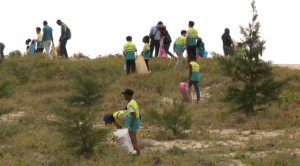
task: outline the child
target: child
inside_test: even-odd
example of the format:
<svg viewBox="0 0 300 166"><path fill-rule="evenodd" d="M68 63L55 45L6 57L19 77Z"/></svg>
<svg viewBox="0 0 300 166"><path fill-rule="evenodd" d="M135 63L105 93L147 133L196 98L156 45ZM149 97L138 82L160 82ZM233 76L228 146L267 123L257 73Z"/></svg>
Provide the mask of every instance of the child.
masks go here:
<svg viewBox="0 0 300 166"><path fill-rule="evenodd" d="M32 39L27 39L25 42L27 47L26 48L26 52L28 52L30 46L31 40Z"/></svg>
<svg viewBox="0 0 300 166"><path fill-rule="evenodd" d="M199 54L201 58L203 58L203 54L205 49L204 45L205 45L200 37L199 37L197 41L197 45L198 53Z"/></svg>
<svg viewBox="0 0 300 166"><path fill-rule="evenodd" d="M137 52L137 50L135 44L132 43L132 38L131 36L127 36L126 38L127 42L127 44L125 44L123 49L123 53L125 57L126 61L127 74L134 73L135 71L135 52ZM130 70L131 68L131 72Z"/></svg>
<svg viewBox="0 0 300 166"><path fill-rule="evenodd" d="M151 72L149 69L148 61L150 57L150 51L149 40L150 40L149 36L144 36L143 39L143 41L145 44L143 48L142 54L144 57L147 68L150 74Z"/></svg>
<svg viewBox="0 0 300 166"><path fill-rule="evenodd" d="M173 51L176 52L177 56L178 56L178 60L175 66L175 67L179 65L182 65L183 59L183 57L184 47L186 43L185 44L186 40L186 35L187 31L186 30L182 30L181 32L181 36L177 38L175 42L174 43L173 47Z"/></svg>
<svg viewBox="0 0 300 166"><path fill-rule="evenodd" d="M189 68L189 79L188 81L190 88L193 84L195 89L195 90L197 94L197 102L201 101L200 100L199 82L199 66L197 62L194 61L196 61L196 57L194 56L190 56L189 59L190 62L188 66Z"/></svg>
<svg viewBox="0 0 300 166"><path fill-rule="evenodd" d="M245 55L245 52L242 47L242 43L239 42L237 47L237 51L235 52L237 52L237 56L242 57L242 59Z"/></svg>

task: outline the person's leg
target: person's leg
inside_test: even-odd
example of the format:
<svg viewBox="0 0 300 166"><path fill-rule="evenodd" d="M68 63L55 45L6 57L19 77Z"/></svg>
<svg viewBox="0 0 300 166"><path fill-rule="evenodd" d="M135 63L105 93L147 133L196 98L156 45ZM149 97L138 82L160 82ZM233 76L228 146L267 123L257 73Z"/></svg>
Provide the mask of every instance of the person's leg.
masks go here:
<svg viewBox="0 0 300 166"><path fill-rule="evenodd" d="M145 59L145 61L148 71L151 71L149 70L148 61L149 59Z"/></svg>
<svg viewBox="0 0 300 166"><path fill-rule="evenodd" d="M152 58L153 57L153 53L155 44L154 40L151 40L150 45L150 57Z"/></svg>
<svg viewBox="0 0 300 166"><path fill-rule="evenodd" d="M67 38L62 38L60 42L60 52L62 57L66 57L66 47L65 49L66 45L66 40L65 39Z"/></svg>
<svg viewBox="0 0 300 166"><path fill-rule="evenodd" d="M137 151L137 156L140 156L140 150L139 145L137 139L137 131L129 131L129 135L134 149L135 150Z"/></svg>
<svg viewBox="0 0 300 166"><path fill-rule="evenodd" d="M191 55L196 57L196 52L197 54L196 48L196 44L195 46L191 46L191 51L192 51Z"/></svg>
<svg viewBox="0 0 300 166"><path fill-rule="evenodd" d="M65 39L65 58L69 59L67 58L69 58L68 55L66 47L68 39L67 41L67 38L63 38Z"/></svg>
<svg viewBox="0 0 300 166"><path fill-rule="evenodd" d="M44 42L44 44L46 52L46 58L47 60L47 56L50 60L53 60L51 54L50 55L50 50L51 40L47 40L49 41Z"/></svg>
<svg viewBox="0 0 300 166"><path fill-rule="evenodd" d="M189 58L191 55L192 51L192 47L188 45L187 44L187 48L188 60L188 65L190 62Z"/></svg>
<svg viewBox="0 0 300 166"><path fill-rule="evenodd" d="M169 51L170 45L171 44L166 44L168 45L164 45L164 50L165 48L166 53L172 57L173 57L173 54Z"/></svg>
<svg viewBox="0 0 300 166"><path fill-rule="evenodd" d="M135 71L136 66L135 61L135 59L132 59L131 62L131 70L133 74Z"/></svg>
<svg viewBox="0 0 300 166"><path fill-rule="evenodd" d="M199 81L193 81L194 83L195 90L197 94L197 102L200 101L200 94L199 85Z"/></svg>
<svg viewBox="0 0 300 166"><path fill-rule="evenodd" d="M224 56L227 56L227 58L229 54L227 49L226 46L223 46Z"/></svg>
<svg viewBox="0 0 300 166"><path fill-rule="evenodd" d="M130 60L126 60L126 68L127 72L126 70L128 76L130 73Z"/></svg>
<svg viewBox="0 0 300 166"><path fill-rule="evenodd" d="M36 54L37 53L43 53L44 48L37 48Z"/></svg>
<svg viewBox="0 0 300 166"><path fill-rule="evenodd" d="M177 57L178 55L178 60L175 66L176 68L178 65L182 65L183 57L183 53L181 52L176 51Z"/></svg>
<svg viewBox="0 0 300 166"><path fill-rule="evenodd" d="M155 56L158 57L159 50L160 44L160 40L155 40Z"/></svg>

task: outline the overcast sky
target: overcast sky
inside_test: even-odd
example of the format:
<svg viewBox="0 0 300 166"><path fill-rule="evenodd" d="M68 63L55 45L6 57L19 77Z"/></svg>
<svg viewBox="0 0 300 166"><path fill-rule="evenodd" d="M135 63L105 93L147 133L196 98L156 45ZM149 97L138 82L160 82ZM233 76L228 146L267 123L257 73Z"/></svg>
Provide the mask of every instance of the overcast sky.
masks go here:
<svg viewBox="0 0 300 166"><path fill-rule="evenodd" d="M153 0L149 1L141 0L86 0L82 1L76 0L69 1L65 0L52 0L48 1L42 0L2 0L0 12L1 17L0 36L0 42L5 43L5 49L4 53L7 54L11 51L18 50L25 52L26 47L25 40L29 38L33 39L37 38L35 31L36 27L43 27L43 21L47 20L49 24L53 29L55 45L57 45L60 34L60 28L56 23L56 19L60 19L68 25L72 32L72 39L68 41L67 47L69 55L80 52L93 58L102 55L121 53L123 46L126 42L125 38L130 34L133 38L133 43L135 43L139 52L141 52L143 45L142 40L143 36L148 35L151 27L157 24L158 21L163 21L173 40L180 36L180 31L184 29L188 29L188 21L193 20L195 24L194 28L198 30L199 37L203 39L207 51L214 51L222 53L222 45L221 36L226 28L230 28L232 38L236 40L240 39L239 25L246 26L251 19L251 0L211 0L207 1L193 0ZM299 0L257 0L256 3L260 21L262 26L261 31L262 38L267 40L267 49L263 57L264 60L271 60L275 63L280 64L299 64L300 55L297 49L300 45L300 23L299 18L300 14L299 5Z"/></svg>

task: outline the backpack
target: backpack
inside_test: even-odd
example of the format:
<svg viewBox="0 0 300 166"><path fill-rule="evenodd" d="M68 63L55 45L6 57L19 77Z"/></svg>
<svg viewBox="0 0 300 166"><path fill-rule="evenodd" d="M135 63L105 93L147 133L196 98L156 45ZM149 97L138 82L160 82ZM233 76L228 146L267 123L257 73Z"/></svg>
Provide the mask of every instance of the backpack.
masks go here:
<svg viewBox="0 0 300 166"><path fill-rule="evenodd" d="M66 36L68 40L71 39L71 32L68 26L67 27Z"/></svg>
<svg viewBox="0 0 300 166"><path fill-rule="evenodd" d="M165 43L172 43L172 40L167 30L165 33Z"/></svg>

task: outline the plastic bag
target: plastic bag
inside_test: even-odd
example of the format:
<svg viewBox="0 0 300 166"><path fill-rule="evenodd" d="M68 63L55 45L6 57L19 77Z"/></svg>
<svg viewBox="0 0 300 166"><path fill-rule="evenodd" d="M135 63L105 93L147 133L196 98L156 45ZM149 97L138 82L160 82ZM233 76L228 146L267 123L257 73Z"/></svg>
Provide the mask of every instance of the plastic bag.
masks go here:
<svg viewBox="0 0 300 166"><path fill-rule="evenodd" d="M60 57L61 56L60 51L60 41L57 46L55 48L57 55L58 56Z"/></svg>
<svg viewBox="0 0 300 166"><path fill-rule="evenodd" d="M190 102L191 100L191 95L189 85L189 84L185 82L183 83L179 83L179 87L180 91L183 96L185 101Z"/></svg>
<svg viewBox="0 0 300 166"><path fill-rule="evenodd" d="M160 47L160 55L161 59L166 58L167 58L167 55L163 47Z"/></svg>
<svg viewBox="0 0 300 166"><path fill-rule="evenodd" d="M55 60L56 60L57 55L56 54L56 50L54 46L52 46L51 51L51 55L54 61Z"/></svg>
<svg viewBox="0 0 300 166"><path fill-rule="evenodd" d="M32 54L36 53L35 52L35 49L36 45L34 41L32 41L30 46L27 52L27 53Z"/></svg>
<svg viewBox="0 0 300 166"><path fill-rule="evenodd" d="M136 68L137 74L148 74L148 72L149 74L148 69L146 65L145 60L143 56L144 55L140 55L136 58L135 62L136 64Z"/></svg>
<svg viewBox="0 0 300 166"><path fill-rule="evenodd" d="M132 155L137 154L137 151L133 149L133 146L130 138L129 133L127 128L123 128L125 129L119 129L115 132L113 134L119 149L119 153L122 155Z"/></svg>

